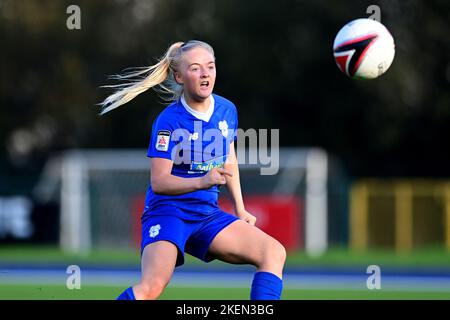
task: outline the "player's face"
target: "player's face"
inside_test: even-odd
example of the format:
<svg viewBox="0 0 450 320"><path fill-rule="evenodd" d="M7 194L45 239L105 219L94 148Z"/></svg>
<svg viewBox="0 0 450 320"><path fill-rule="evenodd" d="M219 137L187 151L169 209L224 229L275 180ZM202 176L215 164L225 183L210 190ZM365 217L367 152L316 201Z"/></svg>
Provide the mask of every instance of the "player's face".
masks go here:
<svg viewBox="0 0 450 320"><path fill-rule="evenodd" d="M204 48L199 47L190 50L184 54L177 73L175 75L177 82L183 84L185 93L189 95L193 99L199 101L203 101L211 95L215 83L216 75L216 69L214 56Z"/></svg>

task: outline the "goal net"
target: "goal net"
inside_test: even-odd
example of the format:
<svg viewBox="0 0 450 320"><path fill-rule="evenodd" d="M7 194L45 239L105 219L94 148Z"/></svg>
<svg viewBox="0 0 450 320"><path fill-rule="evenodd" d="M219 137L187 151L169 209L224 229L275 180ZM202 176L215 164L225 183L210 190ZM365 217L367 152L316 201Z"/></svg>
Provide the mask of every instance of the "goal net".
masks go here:
<svg viewBox="0 0 450 320"><path fill-rule="evenodd" d="M87 252L93 248L137 248L140 240L140 217L143 211L145 195L150 181L150 162L146 155L146 150L129 150L70 150L49 160L37 189L41 195L49 197L56 192L60 205L60 245L62 249L72 252ZM266 161L263 165L256 149L237 149L243 195L247 210L258 217L257 225L283 243L289 249L303 249L312 254L321 254L328 246L332 229L329 225L331 213L329 206L333 201L329 194L330 184L330 158L326 152L319 148L279 148L277 170L267 174L269 168ZM232 208L226 187L222 187L219 204L223 210L230 212Z"/></svg>

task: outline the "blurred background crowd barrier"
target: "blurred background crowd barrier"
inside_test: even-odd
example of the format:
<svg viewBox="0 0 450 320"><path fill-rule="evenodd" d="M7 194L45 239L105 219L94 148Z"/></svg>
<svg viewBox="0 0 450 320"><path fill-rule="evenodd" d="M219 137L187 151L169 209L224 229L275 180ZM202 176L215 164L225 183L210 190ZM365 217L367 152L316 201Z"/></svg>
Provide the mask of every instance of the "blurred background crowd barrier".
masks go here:
<svg viewBox="0 0 450 320"><path fill-rule="evenodd" d="M389 181L372 179L359 181L352 186L350 218L351 222L351 246L356 249L366 249L372 247L381 247L394 248L399 251L410 251L415 248L432 247L441 247L450 250L450 181L438 181L419 179L406 179Z"/></svg>

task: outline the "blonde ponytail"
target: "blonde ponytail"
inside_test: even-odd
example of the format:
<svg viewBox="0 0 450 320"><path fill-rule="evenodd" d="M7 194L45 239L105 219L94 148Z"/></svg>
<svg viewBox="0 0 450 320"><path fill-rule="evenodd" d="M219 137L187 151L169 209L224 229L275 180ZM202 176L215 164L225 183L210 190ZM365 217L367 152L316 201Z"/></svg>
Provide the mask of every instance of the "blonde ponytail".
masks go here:
<svg viewBox="0 0 450 320"><path fill-rule="evenodd" d="M107 85L102 87L118 89L101 103L102 110L100 116L128 102L140 94L153 87L159 93L166 97L165 100L171 101L180 97L183 91L183 86L179 84L175 81L174 74L178 67L180 62L182 53L187 51L195 47L202 47L211 52L214 57L214 52L211 46L204 42L195 40L192 40L185 43L181 42L177 42L171 45L163 57L154 65L148 67L134 68L129 72L123 74L110 77L112 79L127 82L116 85Z"/></svg>
<svg viewBox="0 0 450 320"><path fill-rule="evenodd" d="M131 71L123 74L110 77L111 79L118 80L125 80L126 83L115 85L107 85L102 87L111 88L115 88L119 90L109 96L100 104L102 107L101 115L106 113L128 102L140 94L151 88L158 86L160 87L160 91L164 93L176 93L167 85L162 85L162 83L166 81L172 71L170 69L172 60L177 51L183 44L183 42L177 42L170 46L165 55L156 64L149 67L135 68Z"/></svg>

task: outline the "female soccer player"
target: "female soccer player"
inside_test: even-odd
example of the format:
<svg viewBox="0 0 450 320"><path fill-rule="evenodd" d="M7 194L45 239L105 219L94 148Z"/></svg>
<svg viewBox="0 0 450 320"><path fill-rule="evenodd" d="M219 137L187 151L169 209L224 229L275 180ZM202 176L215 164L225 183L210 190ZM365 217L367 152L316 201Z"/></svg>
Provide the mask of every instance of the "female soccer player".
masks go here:
<svg viewBox="0 0 450 320"><path fill-rule="evenodd" d="M282 288L282 272L286 256L285 248L276 240L255 226L256 218L245 209L241 192L238 166L234 146L237 136L237 112L233 103L222 97L212 93L216 78L216 69L214 52L211 46L204 42L192 40L185 43L179 42L173 44L157 64L115 78L130 81L120 86L118 90L102 102L103 108L102 114L120 106L150 88L170 94L172 103L164 109L153 123L148 155L151 159L151 181L147 193L144 213L141 218L142 226L141 259L142 277L139 283L125 290L117 299L155 299L159 297L170 280L175 268L183 264L185 252L207 262L217 259L234 264L253 264L257 269L252 284L250 298L256 300L280 300ZM234 203L235 215L224 212L217 205L220 185L226 185Z"/></svg>

